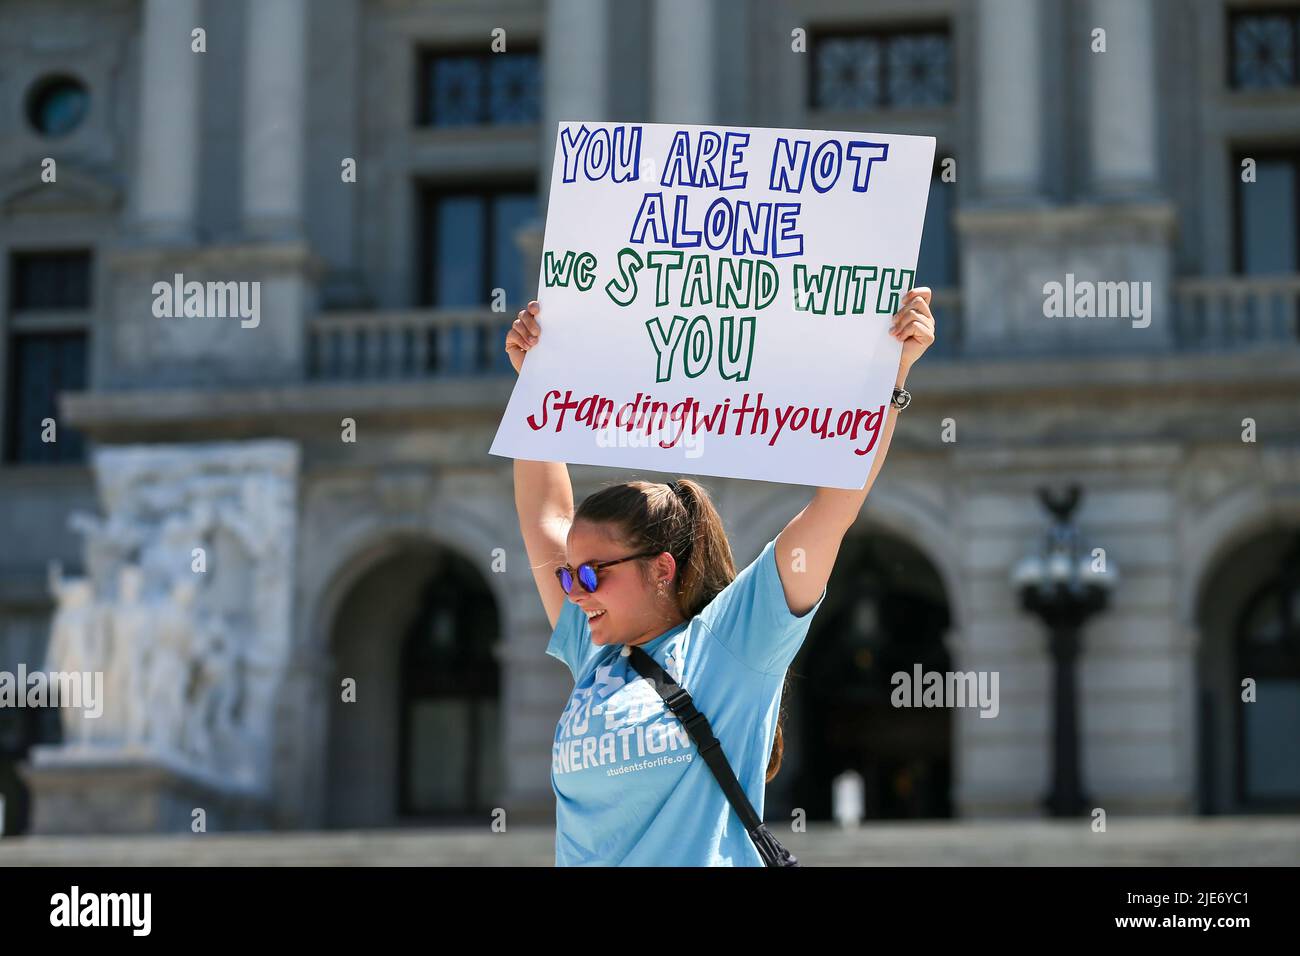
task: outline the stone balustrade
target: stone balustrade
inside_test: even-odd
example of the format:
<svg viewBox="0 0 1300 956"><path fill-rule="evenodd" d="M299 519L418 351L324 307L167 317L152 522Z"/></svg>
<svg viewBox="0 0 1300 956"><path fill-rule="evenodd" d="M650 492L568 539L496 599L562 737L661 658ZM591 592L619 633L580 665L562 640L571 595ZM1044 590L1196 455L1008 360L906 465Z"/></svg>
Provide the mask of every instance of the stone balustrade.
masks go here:
<svg viewBox="0 0 1300 956"><path fill-rule="evenodd" d="M358 312L325 312L311 320L308 356L308 378L332 380L395 380L438 376L513 374L512 368L503 343L515 316L486 310L427 310Z"/></svg>
<svg viewBox="0 0 1300 956"><path fill-rule="evenodd" d="M1300 275L1200 277L1179 279L1174 283L1175 338L1178 348L1193 350L1221 350L1255 346L1300 346L1300 326L1297 322L1300 303Z"/></svg>
<svg viewBox="0 0 1300 956"><path fill-rule="evenodd" d="M483 310L425 310L320 313L310 321L309 378L320 380L394 380L435 377L509 375L512 370L502 345L514 316ZM1180 278L1173 283L1174 350L1181 351L1216 351L1257 347L1300 346L1300 275ZM933 358L960 359L964 354L963 298L960 288L935 289L932 301L939 327ZM1115 352L1123 351L1123 343L1117 339Z"/></svg>

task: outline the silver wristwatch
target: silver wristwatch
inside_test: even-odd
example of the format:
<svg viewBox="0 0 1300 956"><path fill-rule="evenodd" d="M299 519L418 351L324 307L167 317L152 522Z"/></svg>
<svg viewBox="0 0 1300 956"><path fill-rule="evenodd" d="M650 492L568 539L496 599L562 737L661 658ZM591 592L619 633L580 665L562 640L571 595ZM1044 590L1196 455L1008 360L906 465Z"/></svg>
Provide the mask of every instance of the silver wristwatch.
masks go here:
<svg viewBox="0 0 1300 956"><path fill-rule="evenodd" d="M900 410L907 408L911 401L911 393L904 388L899 386L895 386L893 392L891 403L894 407Z"/></svg>

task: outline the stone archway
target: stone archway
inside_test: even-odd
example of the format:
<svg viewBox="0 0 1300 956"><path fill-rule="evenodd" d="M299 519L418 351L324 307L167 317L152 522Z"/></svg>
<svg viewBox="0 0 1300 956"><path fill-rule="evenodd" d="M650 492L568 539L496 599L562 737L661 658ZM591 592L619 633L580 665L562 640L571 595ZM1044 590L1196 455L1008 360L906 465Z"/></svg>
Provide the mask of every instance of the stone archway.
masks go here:
<svg viewBox="0 0 1300 956"><path fill-rule="evenodd" d="M788 794L793 806L805 807L811 819L829 819L832 811L832 780L847 769L863 776L866 819L941 818L953 816L952 711L946 708L897 708L891 705L892 674L919 666L925 671L947 672L953 668L944 640L952 624L948 596L937 569L924 553L903 538L883 530L862 530L846 536L828 588L827 600L814 620L807 641L791 668L788 739L795 743Z"/></svg>
<svg viewBox="0 0 1300 956"><path fill-rule="evenodd" d="M895 546L908 567L925 570L909 588L915 590L921 580L935 618L927 661L947 662L959 655L955 640L966 619L958 562L960 547L944 516L910 489L899 491L885 486L874 488L856 526L847 534L828 587L827 600L814 619L804 646L792 664L783 707L786 746L780 773L767 785L765 813L770 820L785 816L796 807L806 808L813 819L829 815L830 785L825 768L827 757L816 755L821 744L808 745L805 739L821 716L805 712L803 700L810 682L806 668L828 628L844 627L844 617L832 624L836 606L849 600L861 560L857 542L876 540L888 549ZM915 790L919 770L910 771L915 795L911 804L921 806L920 813L950 817L955 811L953 799L958 786L950 726L952 716L946 712L943 720L930 724L926 756L929 794L939 787L945 796L933 800ZM755 553L779 532L796 512L785 492L776 492L741 507L738 519L731 523L741 532L733 537L738 550ZM926 669L949 669L948 663L925 664ZM933 490L920 485L921 493Z"/></svg>
<svg viewBox="0 0 1300 956"><path fill-rule="evenodd" d="M1218 550L1217 559L1205 566L1195 603L1195 625L1200 638L1197 654L1199 793L1200 811L1207 814L1300 811L1300 768L1294 758L1294 743L1300 732L1300 570L1300 522L1287 527L1255 528L1230 536L1231 545ZM1242 681L1247 677L1255 682L1255 701L1242 701Z"/></svg>
<svg viewBox="0 0 1300 956"><path fill-rule="evenodd" d="M404 538L375 547L363 568L351 570L328 623L331 697L327 702L323 821L325 827L376 827L457 822L486 813L501 786L500 677L494 651L502 631L492 590L476 566L458 553L429 539ZM343 702L337 690L348 677L355 681L356 701Z"/></svg>
<svg viewBox="0 0 1300 956"><path fill-rule="evenodd" d="M498 573L492 564L518 533L509 524L511 513L489 507L471 494L441 494L440 485L423 475L400 474L375 484L350 477L310 483L303 495L302 534L296 562L294 637L276 721L275 793L278 827L297 829L321 829L327 826L328 715L340 692L331 634L341 606L353 589L375 566L405 551L435 544L450 549L483 571L494 605L503 612L502 633L514 641L533 625L510 598L525 584L526 562L510 562L510 573ZM509 641L498 645L503 663L510 661ZM504 675L509 683L509 665Z"/></svg>

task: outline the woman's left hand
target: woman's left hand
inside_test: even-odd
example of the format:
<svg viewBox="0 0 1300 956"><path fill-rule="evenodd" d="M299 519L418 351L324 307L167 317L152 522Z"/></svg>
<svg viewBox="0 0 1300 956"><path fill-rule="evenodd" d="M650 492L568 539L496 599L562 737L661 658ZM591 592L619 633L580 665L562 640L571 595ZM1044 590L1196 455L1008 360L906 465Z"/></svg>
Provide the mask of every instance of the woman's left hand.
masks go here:
<svg viewBox="0 0 1300 956"><path fill-rule="evenodd" d="M900 364L903 369L909 368L935 340L935 320L930 310L931 290L927 287L914 287L904 295L899 310L893 317L889 333L904 344Z"/></svg>

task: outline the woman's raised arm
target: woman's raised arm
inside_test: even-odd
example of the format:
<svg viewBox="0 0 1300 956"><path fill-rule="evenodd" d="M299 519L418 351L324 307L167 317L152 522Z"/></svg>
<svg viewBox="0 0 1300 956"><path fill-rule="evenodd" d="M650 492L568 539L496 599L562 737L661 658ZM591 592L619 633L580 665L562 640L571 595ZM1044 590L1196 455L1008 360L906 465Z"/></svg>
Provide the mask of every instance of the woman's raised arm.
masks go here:
<svg viewBox="0 0 1300 956"><path fill-rule="evenodd" d="M886 406L886 418L868 477L862 489L818 487L811 502L792 519L777 537L775 544L776 559L787 603L792 613L802 615L813 607L824 591L835 563L844 536L856 521L859 511L884 463L894 432L898 411L891 403ZM916 287L905 295L893 320L890 333L903 341L903 351L895 384L902 388L912 365L934 340L934 320L929 307L931 293L928 288Z"/></svg>
<svg viewBox="0 0 1300 956"><path fill-rule="evenodd" d="M565 562L567 536L575 510L571 483L566 463L515 459L513 471L516 508L531 570L552 629L556 626L566 598L555 577L554 568ZM539 304L535 299L519 312L506 339L505 348L517 373L521 370L527 352L540 339Z"/></svg>
<svg viewBox="0 0 1300 956"><path fill-rule="evenodd" d="M552 630L556 626L566 598L555 577L555 568L566 561L566 542L574 511L573 493L566 463L516 459L514 463L515 497L521 532L525 545L531 569Z"/></svg>

